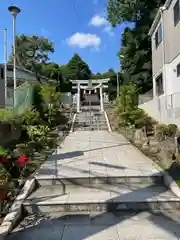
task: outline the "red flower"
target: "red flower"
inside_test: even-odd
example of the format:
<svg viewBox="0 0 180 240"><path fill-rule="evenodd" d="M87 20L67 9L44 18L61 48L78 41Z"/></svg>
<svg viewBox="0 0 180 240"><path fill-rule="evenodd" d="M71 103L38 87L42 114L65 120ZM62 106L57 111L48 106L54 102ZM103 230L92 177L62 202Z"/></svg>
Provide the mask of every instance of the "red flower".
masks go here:
<svg viewBox="0 0 180 240"><path fill-rule="evenodd" d="M27 163L32 160L27 156L25 155L21 155L17 160L16 163L18 167L24 167L26 164Z"/></svg>
<svg viewBox="0 0 180 240"><path fill-rule="evenodd" d="M8 163L8 159L5 157L0 157L0 163L4 164Z"/></svg>

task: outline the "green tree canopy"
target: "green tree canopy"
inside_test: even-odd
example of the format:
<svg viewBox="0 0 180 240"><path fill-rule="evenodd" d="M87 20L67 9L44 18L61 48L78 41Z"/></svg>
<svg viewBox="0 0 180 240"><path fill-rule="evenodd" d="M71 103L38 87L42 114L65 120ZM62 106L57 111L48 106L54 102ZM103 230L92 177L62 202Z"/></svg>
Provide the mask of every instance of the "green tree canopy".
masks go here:
<svg viewBox="0 0 180 240"><path fill-rule="evenodd" d="M164 4L165 0L150 0L152 1L144 0L108 0L108 5L107 9L108 15L108 19L113 26L115 26L124 22L134 22L134 29L126 28L122 36L122 43L121 48L118 54L119 55L124 77L127 80L135 83L140 91L141 92L146 92L152 88L152 75L151 52L151 43L149 35L148 37L148 32L153 21L158 8L163 4ZM125 56L122 59L121 55Z"/></svg>
<svg viewBox="0 0 180 240"><path fill-rule="evenodd" d="M40 76L39 75L41 71L41 69L42 63L46 63L49 59L49 53L53 53L54 51L53 43L48 40L47 38L35 36L28 36L22 35L16 37L16 60L17 66L28 69L36 73L37 79L40 80ZM9 62L12 62L12 53L9 58Z"/></svg>
<svg viewBox="0 0 180 240"><path fill-rule="evenodd" d="M87 63L81 59L79 55L76 52L68 63L67 66L69 77L70 79L75 80L86 80L91 78L91 71Z"/></svg>

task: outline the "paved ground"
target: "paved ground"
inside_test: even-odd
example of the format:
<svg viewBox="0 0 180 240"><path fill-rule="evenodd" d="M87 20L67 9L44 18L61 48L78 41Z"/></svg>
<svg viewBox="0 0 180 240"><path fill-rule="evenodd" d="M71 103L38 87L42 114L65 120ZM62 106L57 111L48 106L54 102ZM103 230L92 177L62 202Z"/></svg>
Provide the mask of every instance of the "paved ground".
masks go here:
<svg viewBox="0 0 180 240"><path fill-rule="evenodd" d="M180 233L179 222L168 217L163 216L153 215L150 213L145 212L140 214L135 215L131 214L127 215L127 213L122 216L115 216L111 214L101 214L95 217L90 221L86 217L82 218L77 217L72 220L63 220L59 218L54 217L54 219L42 221L38 226L34 227L30 225L25 231L14 232L7 240L39 240L37 239L50 240L102 240L100 239L107 240L175 240L180 239Z"/></svg>
<svg viewBox="0 0 180 240"><path fill-rule="evenodd" d="M78 131L69 135L66 139L64 143L54 156L46 162L40 170L36 177L40 179L43 178L81 178L89 178L95 176L99 177L104 176L110 177L119 176L148 176L158 174L157 166L148 158L141 153L126 140L123 136L103 131ZM51 216L51 219L42 221L38 226L34 227L32 221L30 226L23 231L14 232L7 240L35 240L41 238L45 240L109 240L175 240L180 239L180 229L179 225L180 217L173 213L167 211L160 216L145 212L136 215L132 214L122 213L119 217L109 213L100 213L89 220L89 216L84 216L78 217L76 212L76 217L70 220L66 220L55 211ZM91 192L85 196L90 199L104 199L109 192L103 188L104 196L101 188L101 192L96 192L96 197L93 197ZM74 194L68 201L83 201L85 192L82 195L80 189L77 189L78 197ZM117 188L113 194L114 185L110 191L114 196L107 196L115 199L120 195ZM145 194L139 190L135 191L137 199ZM125 194L119 197L127 197L132 200L132 195ZM120 186L119 191L124 191ZM46 195L45 189L42 196ZM126 188L126 192L132 189ZM142 189L143 192L148 189ZM59 186L55 186L57 189ZM52 193L49 195L52 197Z"/></svg>
<svg viewBox="0 0 180 240"><path fill-rule="evenodd" d="M61 147L54 156L45 163L38 173L36 177L40 179L41 178L54 178L58 177L63 178L67 178L101 176L146 176L154 174L158 174L157 165L151 160L140 152L133 146L121 135L119 135L105 131L77 131L72 133L67 137L65 141Z"/></svg>

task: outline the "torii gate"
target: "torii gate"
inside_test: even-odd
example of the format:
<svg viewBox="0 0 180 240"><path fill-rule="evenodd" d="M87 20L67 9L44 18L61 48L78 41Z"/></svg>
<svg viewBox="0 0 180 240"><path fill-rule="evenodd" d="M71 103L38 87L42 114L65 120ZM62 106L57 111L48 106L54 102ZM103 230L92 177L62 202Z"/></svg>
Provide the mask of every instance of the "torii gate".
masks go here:
<svg viewBox="0 0 180 240"><path fill-rule="evenodd" d="M77 102L76 100L77 106L77 112L80 112L80 99L81 89L84 89L84 91L88 91L90 92L99 88L100 92L100 107L101 111L104 111L104 105L103 92L103 88L108 88L108 86L107 84L110 79L109 78L107 79L101 79L93 80L95 79L83 80L71 80L72 84L76 85L71 88L76 89L77 89ZM81 85L82 84L84 85ZM84 86L85 85L87 86Z"/></svg>

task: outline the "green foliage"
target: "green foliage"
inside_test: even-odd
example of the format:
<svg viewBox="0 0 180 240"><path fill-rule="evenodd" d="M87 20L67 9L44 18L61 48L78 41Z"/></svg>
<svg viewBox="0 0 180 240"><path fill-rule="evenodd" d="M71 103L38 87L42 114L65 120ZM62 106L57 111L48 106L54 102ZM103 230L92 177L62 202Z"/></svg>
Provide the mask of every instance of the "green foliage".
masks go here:
<svg viewBox="0 0 180 240"><path fill-rule="evenodd" d="M58 124L58 118L60 114L59 108L53 104L47 104L49 105L45 105L43 109L44 117L45 120L52 126L53 126L57 124Z"/></svg>
<svg viewBox="0 0 180 240"><path fill-rule="evenodd" d="M173 124L169 124L168 127L168 136L170 137L174 137L176 134L178 130L178 129L177 125Z"/></svg>
<svg viewBox="0 0 180 240"><path fill-rule="evenodd" d="M14 125L17 124L21 123L21 116L20 116L14 112L12 108L3 108L5 109L0 109L0 123L6 123Z"/></svg>
<svg viewBox="0 0 180 240"><path fill-rule="evenodd" d="M60 92L58 92L56 91L56 87L50 84L45 84L41 85L41 86L39 94L40 95L43 102L45 103L60 104Z"/></svg>
<svg viewBox="0 0 180 240"><path fill-rule="evenodd" d="M168 137L174 137L176 134L178 130L178 127L174 124L164 125L166 124L160 124L156 125L155 131L155 135L158 140L163 140Z"/></svg>
<svg viewBox="0 0 180 240"><path fill-rule="evenodd" d="M27 126L27 132L29 136L30 139L34 141L41 146L44 147L48 145L48 133L50 132L50 128L48 126L44 125L40 125L36 126Z"/></svg>
<svg viewBox="0 0 180 240"><path fill-rule="evenodd" d="M138 101L138 93L136 88L135 85L123 85L121 88L120 92L120 96L119 107L121 112L128 112L134 110L136 107L137 109Z"/></svg>
<svg viewBox="0 0 180 240"><path fill-rule="evenodd" d="M27 125L35 125L40 123L41 121L40 114L36 109L32 109L28 111L24 114L23 118L23 122Z"/></svg>
<svg viewBox="0 0 180 240"><path fill-rule="evenodd" d="M88 64L83 61L78 54L74 54L71 60L68 62L67 67L67 68L69 72L69 78L73 80L83 80L90 79L91 75L91 70L89 68Z"/></svg>
<svg viewBox="0 0 180 240"><path fill-rule="evenodd" d="M157 126L156 124L155 131L155 135L157 139L162 141L163 140L168 136L168 131L169 133L168 126L164 124L158 124Z"/></svg>
<svg viewBox="0 0 180 240"><path fill-rule="evenodd" d="M16 37L16 62L18 66L28 69L36 73L37 80L41 81L40 80L41 67L41 63L43 63L47 62L49 58L48 55L49 53L53 53L54 51L53 43L48 40L47 38L35 36L29 36L21 35ZM9 59L9 62L12 62L12 54Z"/></svg>
<svg viewBox="0 0 180 240"><path fill-rule="evenodd" d="M8 157L10 153L9 150L5 149L4 147L0 146L0 157Z"/></svg>
<svg viewBox="0 0 180 240"><path fill-rule="evenodd" d="M151 54L151 42L148 33L151 25L155 17L158 8L164 4L166 0L153 0L149 1L139 0L140 1L134 0L108 0L107 10L109 22L114 26L115 26L124 22L128 22L133 23L131 28L126 28L122 37L122 42L121 49L118 55L119 55L120 59L121 67L123 71L123 74L127 80L136 83L139 89L142 93L147 91L152 88L152 77ZM123 58L120 57L123 54Z"/></svg>
<svg viewBox="0 0 180 240"><path fill-rule="evenodd" d="M7 122L12 121L13 117L13 109L9 108L3 108L5 109L0 109L0 122Z"/></svg>
<svg viewBox="0 0 180 240"><path fill-rule="evenodd" d="M120 124L133 126L138 129L138 128L142 128L145 127L147 129L151 129L154 124L154 120L145 113L144 110L138 108L134 109L135 110L120 113L120 117L122 120Z"/></svg>

